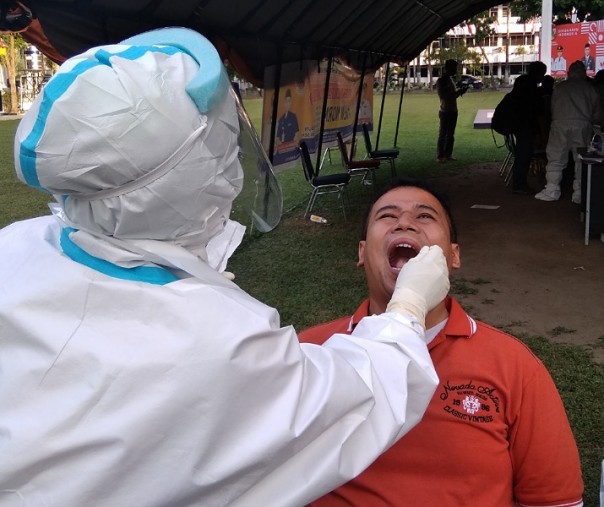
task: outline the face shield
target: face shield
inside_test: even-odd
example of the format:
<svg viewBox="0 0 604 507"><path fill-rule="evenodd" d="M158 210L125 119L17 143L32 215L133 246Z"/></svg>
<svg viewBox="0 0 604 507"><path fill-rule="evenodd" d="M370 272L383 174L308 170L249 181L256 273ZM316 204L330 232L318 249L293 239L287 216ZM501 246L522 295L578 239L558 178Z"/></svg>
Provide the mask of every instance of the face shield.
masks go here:
<svg viewBox="0 0 604 507"><path fill-rule="evenodd" d="M216 60L217 54L215 48L196 32L192 38L182 29L167 29L149 31L128 39L123 43L140 44L169 44L179 48L194 58L200 66L199 74L187 84L186 90L196 104L200 112L211 114L213 107L220 102L223 91L227 89L231 99L236 103L239 124L238 157L244 175L243 188L232 204L231 218L247 226L249 231L268 232L277 226L281 217L283 204L282 191L258 136L248 115L228 79L222 63Z"/></svg>
<svg viewBox="0 0 604 507"><path fill-rule="evenodd" d="M247 113L233 89L230 92L237 104L240 131L239 142L239 160L244 174L243 187L233 204L232 214L231 218L247 226L249 231L268 232L275 228L278 224L282 215L283 201L281 187L273 171L272 166L261 144L258 136Z"/></svg>

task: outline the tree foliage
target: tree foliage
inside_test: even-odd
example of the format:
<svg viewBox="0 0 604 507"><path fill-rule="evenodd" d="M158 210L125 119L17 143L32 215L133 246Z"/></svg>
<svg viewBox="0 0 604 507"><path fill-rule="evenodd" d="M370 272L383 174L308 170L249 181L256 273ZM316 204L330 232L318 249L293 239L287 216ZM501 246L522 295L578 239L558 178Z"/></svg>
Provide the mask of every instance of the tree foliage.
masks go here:
<svg viewBox="0 0 604 507"><path fill-rule="evenodd" d="M559 24L604 19L604 0L556 0L553 4L553 11L554 23ZM541 16L542 8L542 0L514 0L509 4L513 14L520 17L523 22Z"/></svg>
<svg viewBox="0 0 604 507"><path fill-rule="evenodd" d="M485 61L490 68L491 79L493 80L492 75L492 65L484 48L486 42L488 43L489 38L497 34L494 24L497 18L490 16L490 11L487 10L474 16L465 22L467 25L473 27L475 43L482 55ZM477 64L480 65L480 58Z"/></svg>
<svg viewBox="0 0 604 507"><path fill-rule="evenodd" d="M10 92L10 96L9 113L17 113L19 109L18 93L16 83L17 72L23 67L22 57L24 48L27 44L20 34L9 32L0 35L0 39L2 42L2 47L5 48L5 53L0 57L0 61L6 64L7 70L8 85Z"/></svg>
<svg viewBox="0 0 604 507"><path fill-rule="evenodd" d="M477 45L482 46L488 41L489 37L497 34L494 24L496 20L496 18L489 15L489 11L485 11L470 18L466 23L469 25L473 26L474 36Z"/></svg>
<svg viewBox="0 0 604 507"><path fill-rule="evenodd" d="M450 59L455 60L458 62L463 62L471 58L471 53L466 45L461 41L455 41L447 47L441 47L437 49L434 55L436 60L440 66L444 66L446 60Z"/></svg>

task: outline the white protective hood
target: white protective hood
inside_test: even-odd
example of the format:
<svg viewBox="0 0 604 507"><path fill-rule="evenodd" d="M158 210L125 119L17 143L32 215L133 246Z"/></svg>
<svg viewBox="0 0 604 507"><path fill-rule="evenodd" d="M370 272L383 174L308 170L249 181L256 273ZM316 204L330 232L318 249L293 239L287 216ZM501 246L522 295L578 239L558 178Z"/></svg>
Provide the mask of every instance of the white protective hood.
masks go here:
<svg viewBox="0 0 604 507"><path fill-rule="evenodd" d="M217 238L227 223L233 201L242 188L243 174L238 155L239 124L236 103L221 62L213 46L196 32L171 28L176 35L194 38L180 45L132 45L128 43L95 48L66 62L48 84L20 123L15 140L15 162L19 178L30 185L52 193L59 204L58 214L66 224L79 230L71 238L82 247L94 244L93 254L127 267L150 260L144 252L153 251L153 240L171 243L184 248L207 261L206 247L212 238ZM187 44L199 46L203 42L203 69L194 59L180 48ZM226 261L224 251L236 248L228 241L213 241L218 250L208 257ZM228 238L239 243L243 233L242 226L227 231ZM182 85L194 82L194 92ZM170 29L149 33L165 35ZM86 233L93 235L96 241L92 241ZM139 240L146 240L142 249Z"/></svg>

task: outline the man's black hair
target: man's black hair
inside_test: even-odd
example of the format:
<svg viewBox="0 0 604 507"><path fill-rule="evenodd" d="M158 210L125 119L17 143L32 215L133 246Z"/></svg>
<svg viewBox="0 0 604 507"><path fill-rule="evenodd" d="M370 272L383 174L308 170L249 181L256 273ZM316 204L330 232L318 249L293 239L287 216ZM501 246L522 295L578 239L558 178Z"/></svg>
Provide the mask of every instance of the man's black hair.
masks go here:
<svg viewBox="0 0 604 507"><path fill-rule="evenodd" d="M544 76L547 72L547 68L546 64L541 61L532 61L529 65L527 74L531 76L537 83L541 83Z"/></svg>
<svg viewBox="0 0 604 507"><path fill-rule="evenodd" d="M363 219L361 231L361 240L365 240L367 235L368 224L371 211L375 203L384 195L390 191L402 187L411 187L418 188L427 192L437 199L440 204L444 209L449 226L451 241L453 243L457 243L457 230L447 197L432 185L424 180L408 178L398 178L393 180L379 191L376 194L368 206Z"/></svg>
<svg viewBox="0 0 604 507"><path fill-rule="evenodd" d="M455 60L451 59L449 59L445 61L444 66L444 67L446 71L453 70L453 67L455 67L455 72L460 64Z"/></svg>

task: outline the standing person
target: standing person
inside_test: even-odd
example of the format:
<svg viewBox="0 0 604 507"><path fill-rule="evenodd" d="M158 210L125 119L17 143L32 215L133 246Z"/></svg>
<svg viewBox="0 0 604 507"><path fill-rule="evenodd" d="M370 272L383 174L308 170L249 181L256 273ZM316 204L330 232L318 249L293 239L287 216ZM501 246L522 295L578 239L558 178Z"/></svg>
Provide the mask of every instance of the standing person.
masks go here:
<svg viewBox="0 0 604 507"><path fill-rule="evenodd" d="M592 83L598 94L599 98L600 112L598 116L600 122L604 122L604 68L603 70L598 71L593 79ZM602 124L599 126L604 127Z"/></svg>
<svg viewBox="0 0 604 507"><path fill-rule="evenodd" d="M457 88L454 80L457 73L458 63L454 60L450 59L445 62L444 71L442 75L437 81L435 86L440 100L439 117L439 132L437 144L437 162L441 163L453 160L452 154L454 145L454 137L458 115L457 98L461 96L466 92L467 88Z"/></svg>
<svg viewBox="0 0 604 507"><path fill-rule="evenodd" d="M547 72L547 66L541 61L537 60L532 62L529 64L527 73L535 82L536 86L540 86L544 77Z"/></svg>
<svg viewBox="0 0 604 507"><path fill-rule="evenodd" d="M527 184L527 178L534 149L538 128L538 116L542 110L542 100L538 90L536 77L530 74L524 74L517 78L509 95L513 108L516 113L514 129L515 143L514 160L512 168L512 193L534 195L535 191Z"/></svg>
<svg viewBox="0 0 604 507"><path fill-rule="evenodd" d="M570 65L567 79L555 85L551 100L551 108L552 118L546 152L547 159L546 174L546 184L542 191L535 195L536 199L544 201L555 201L559 199L561 194L560 185L564 170L568 162L569 151L572 151L575 163L572 202L577 204L581 203L581 162L577 153L577 148L588 146L592 133L592 125L599 122L600 111L598 94L592 84L588 81L584 64L579 60Z"/></svg>
<svg viewBox="0 0 604 507"><path fill-rule="evenodd" d="M564 50L563 46L559 45L557 47L557 56L552 59L551 69L552 73L566 73L567 68L566 67L566 60L563 54L563 50Z"/></svg>
<svg viewBox="0 0 604 507"><path fill-rule="evenodd" d="M470 317L453 297L446 297L426 317L426 339L440 382L423 419L408 435L383 454L373 465L358 477L311 505L315 507L370 507L425 506L451 507L462 505L507 507L528 506L582 506L583 485L578 453L562 402L550 375L539 359L519 340ZM334 332L352 333L362 318L383 311L395 289L397 274L425 245L438 245L444 250L450 271L461 267L461 257L455 224L445 200L423 181L398 180L379 194L367 214L358 251L358 264L366 273L369 296L352 315L302 331L302 341L320 344Z"/></svg>
<svg viewBox="0 0 604 507"><path fill-rule="evenodd" d="M284 104L285 110L282 116L279 118L277 126L277 137L280 143L288 143L293 141L297 141L298 138L299 126L296 114L291 111L292 94L290 89L288 88L285 93Z"/></svg>
<svg viewBox="0 0 604 507"><path fill-rule="evenodd" d="M428 248L400 273L399 291L385 314L365 319L353 336L334 336L326 346L300 345L293 327L280 328L278 312L251 297L220 273L223 261L241 240L240 228L229 220L233 200L242 191L245 170L254 174L259 163L271 168L227 78L218 53L206 39L190 29L174 28L148 32L119 43L92 49L65 62L21 120L15 139L15 163L19 179L56 197L53 214L16 223L0 230L0 444L0 505L60 507L153 505L158 506L301 506L357 474L420 420L437 382L423 338L425 312L436 305L448 289L445 258L438 247ZM274 186L270 195L281 198Z"/></svg>
<svg viewBox="0 0 604 507"><path fill-rule="evenodd" d="M550 75L546 75L543 79L541 88L539 89L541 98L541 104L540 111L537 118L537 133L534 152L541 154L545 154L551 122L551 99L555 83L555 79Z"/></svg>

